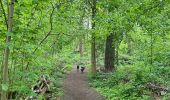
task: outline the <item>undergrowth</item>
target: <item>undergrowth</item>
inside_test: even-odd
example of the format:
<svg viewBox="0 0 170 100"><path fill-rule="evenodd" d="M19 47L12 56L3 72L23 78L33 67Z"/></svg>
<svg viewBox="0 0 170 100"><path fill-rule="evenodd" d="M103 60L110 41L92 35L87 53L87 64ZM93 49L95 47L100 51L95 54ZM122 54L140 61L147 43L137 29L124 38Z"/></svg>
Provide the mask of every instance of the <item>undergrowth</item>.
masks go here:
<svg viewBox="0 0 170 100"><path fill-rule="evenodd" d="M154 94L155 91L153 91L147 88L147 84L150 83L156 84L160 84L164 86L169 87L170 85L170 79L169 81L170 75L170 69L169 67L157 66L153 66L147 65L147 66L143 63L139 62L133 65L120 66L115 72L111 73L96 73L98 74L94 77L89 77L90 83L91 86L95 88L99 92L108 100L150 100L154 98L152 94ZM169 100L169 93L165 93L165 94L159 97L163 100Z"/></svg>
<svg viewBox="0 0 170 100"><path fill-rule="evenodd" d="M11 75L11 80L15 80L16 81L11 81L11 84L9 88L9 93L11 92L12 94L15 98L15 100L20 100L20 99L24 100L27 97L31 96L35 96L39 98L42 98L41 94L40 96L33 92L31 88L35 85L36 85L37 81L43 75L48 76L48 77L50 81L50 90L52 93L52 97L53 99L61 97L63 94L62 85L63 87L63 81L65 77L65 74L72 69L73 65L73 62L77 62L78 60L77 54L75 53L63 51L67 53L60 53L52 57L37 58L36 61L31 64L30 67L29 71L23 71L17 70L17 74L14 76ZM40 100L42 99L37 99ZM10 74L12 74L11 72ZM6 87L5 85L4 87Z"/></svg>

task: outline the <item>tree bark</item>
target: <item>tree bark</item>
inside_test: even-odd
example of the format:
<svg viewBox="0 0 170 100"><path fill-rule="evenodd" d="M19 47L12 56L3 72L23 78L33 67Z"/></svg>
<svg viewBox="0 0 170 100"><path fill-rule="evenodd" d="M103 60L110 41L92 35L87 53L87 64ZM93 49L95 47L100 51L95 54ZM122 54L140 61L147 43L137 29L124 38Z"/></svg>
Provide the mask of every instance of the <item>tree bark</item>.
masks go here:
<svg viewBox="0 0 170 100"><path fill-rule="evenodd" d="M153 62L153 34L151 32L151 42L150 46L151 44L150 49L150 63L152 66Z"/></svg>
<svg viewBox="0 0 170 100"><path fill-rule="evenodd" d="M83 41L82 37L80 37L79 44L80 57L81 59L83 56Z"/></svg>
<svg viewBox="0 0 170 100"><path fill-rule="evenodd" d="M105 54L105 70L108 72L112 72L115 68L115 64L114 66L115 62L115 44L114 46L113 41L114 37L113 34L111 34L107 37L106 41Z"/></svg>
<svg viewBox="0 0 170 100"><path fill-rule="evenodd" d="M0 73L3 73L3 64L4 66L3 62L4 64L3 60L4 62L4 50L2 56L3 54L2 58L1 67L1 69ZM2 80L3 74L1 74L0 83L1 84L2 84Z"/></svg>
<svg viewBox="0 0 170 100"><path fill-rule="evenodd" d="M128 49L127 54L132 55L132 43L131 39L127 36L127 41Z"/></svg>
<svg viewBox="0 0 170 100"><path fill-rule="evenodd" d="M96 42L94 30L92 34L92 37L91 41L92 39L91 44L91 62L92 74L95 75L96 73ZM95 28L95 23L96 9L96 0L92 0L92 30L96 29Z"/></svg>
<svg viewBox="0 0 170 100"><path fill-rule="evenodd" d="M116 47L116 55L115 53L116 59L116 64L118 67L119 63L119 44L117 42Z"/></svg>
<svg viewBox="0 0 170 100"><path fill-rule="evenodd" d="M3 73L2 77L3 75L2 80L2 84L7 85L8 83L8 64L9 56L10 52L9 45L11 41L11 36L9 35L7 35L6 40L6 45L4 57L4 62L3 71L2 75ZM8 33L11 33L12 31L12 21L13 23L12 18L13 20L14 6L15 0L11 0L9 7L8 20ZM7 91L2 90L1 99L2 100L7 100Z"/></svg>

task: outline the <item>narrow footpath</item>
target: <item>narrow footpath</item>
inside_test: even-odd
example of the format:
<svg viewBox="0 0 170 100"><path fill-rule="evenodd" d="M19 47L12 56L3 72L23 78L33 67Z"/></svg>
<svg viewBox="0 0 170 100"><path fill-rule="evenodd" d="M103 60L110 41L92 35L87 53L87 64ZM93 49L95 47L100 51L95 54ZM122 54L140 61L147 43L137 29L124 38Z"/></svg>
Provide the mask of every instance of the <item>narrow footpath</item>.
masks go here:
<svg viewBox="0 0 170 100"><path fill-rule="evenodd" d="M103 97L92 88L89 87L87 77L86 78L87 73L85 69L85 72L83 74L79 71L77 71L76 66L66 77L65 81L64 79L64 83L63 86L64 84L63 90L64 88L64 96L60 99L63 100L104 100Z"/></svg>

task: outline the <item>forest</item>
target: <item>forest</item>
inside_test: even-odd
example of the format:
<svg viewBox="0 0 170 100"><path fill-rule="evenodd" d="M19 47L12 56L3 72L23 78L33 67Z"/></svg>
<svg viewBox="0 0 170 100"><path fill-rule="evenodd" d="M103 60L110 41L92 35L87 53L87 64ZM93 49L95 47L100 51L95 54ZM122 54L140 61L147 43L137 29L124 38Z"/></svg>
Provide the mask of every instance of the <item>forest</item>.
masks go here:
<svg viewBox="0 0 170 100"><path fill-rule="evenodd" d="M0 100L170 100L170 0L0 0L0 83ZM93 93L91 95L87 93ZM82 72L79 71L80 68Z"/></svg>

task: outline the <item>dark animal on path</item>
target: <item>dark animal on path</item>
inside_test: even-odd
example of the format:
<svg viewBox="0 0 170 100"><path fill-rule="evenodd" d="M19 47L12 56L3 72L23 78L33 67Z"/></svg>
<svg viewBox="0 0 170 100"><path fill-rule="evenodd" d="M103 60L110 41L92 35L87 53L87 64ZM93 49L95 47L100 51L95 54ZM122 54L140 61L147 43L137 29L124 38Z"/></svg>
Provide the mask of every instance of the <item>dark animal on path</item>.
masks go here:
<svg viewBox="0 0 170 100"><path fill-rule="evenodd" d="M77 65L77 69L79 69L79 65Z"/></svg>
<svg viewBox="0 0 170 100"><path fill-rule="evenodd" d="M83 73L85 69L85 67L81 67L81 72Z"/></svg>
<svg viewBox="0 0 170 100"><path fill-rule="evenodd" d="M77 65L77 72L79 72L79 65Z"/></svg>

